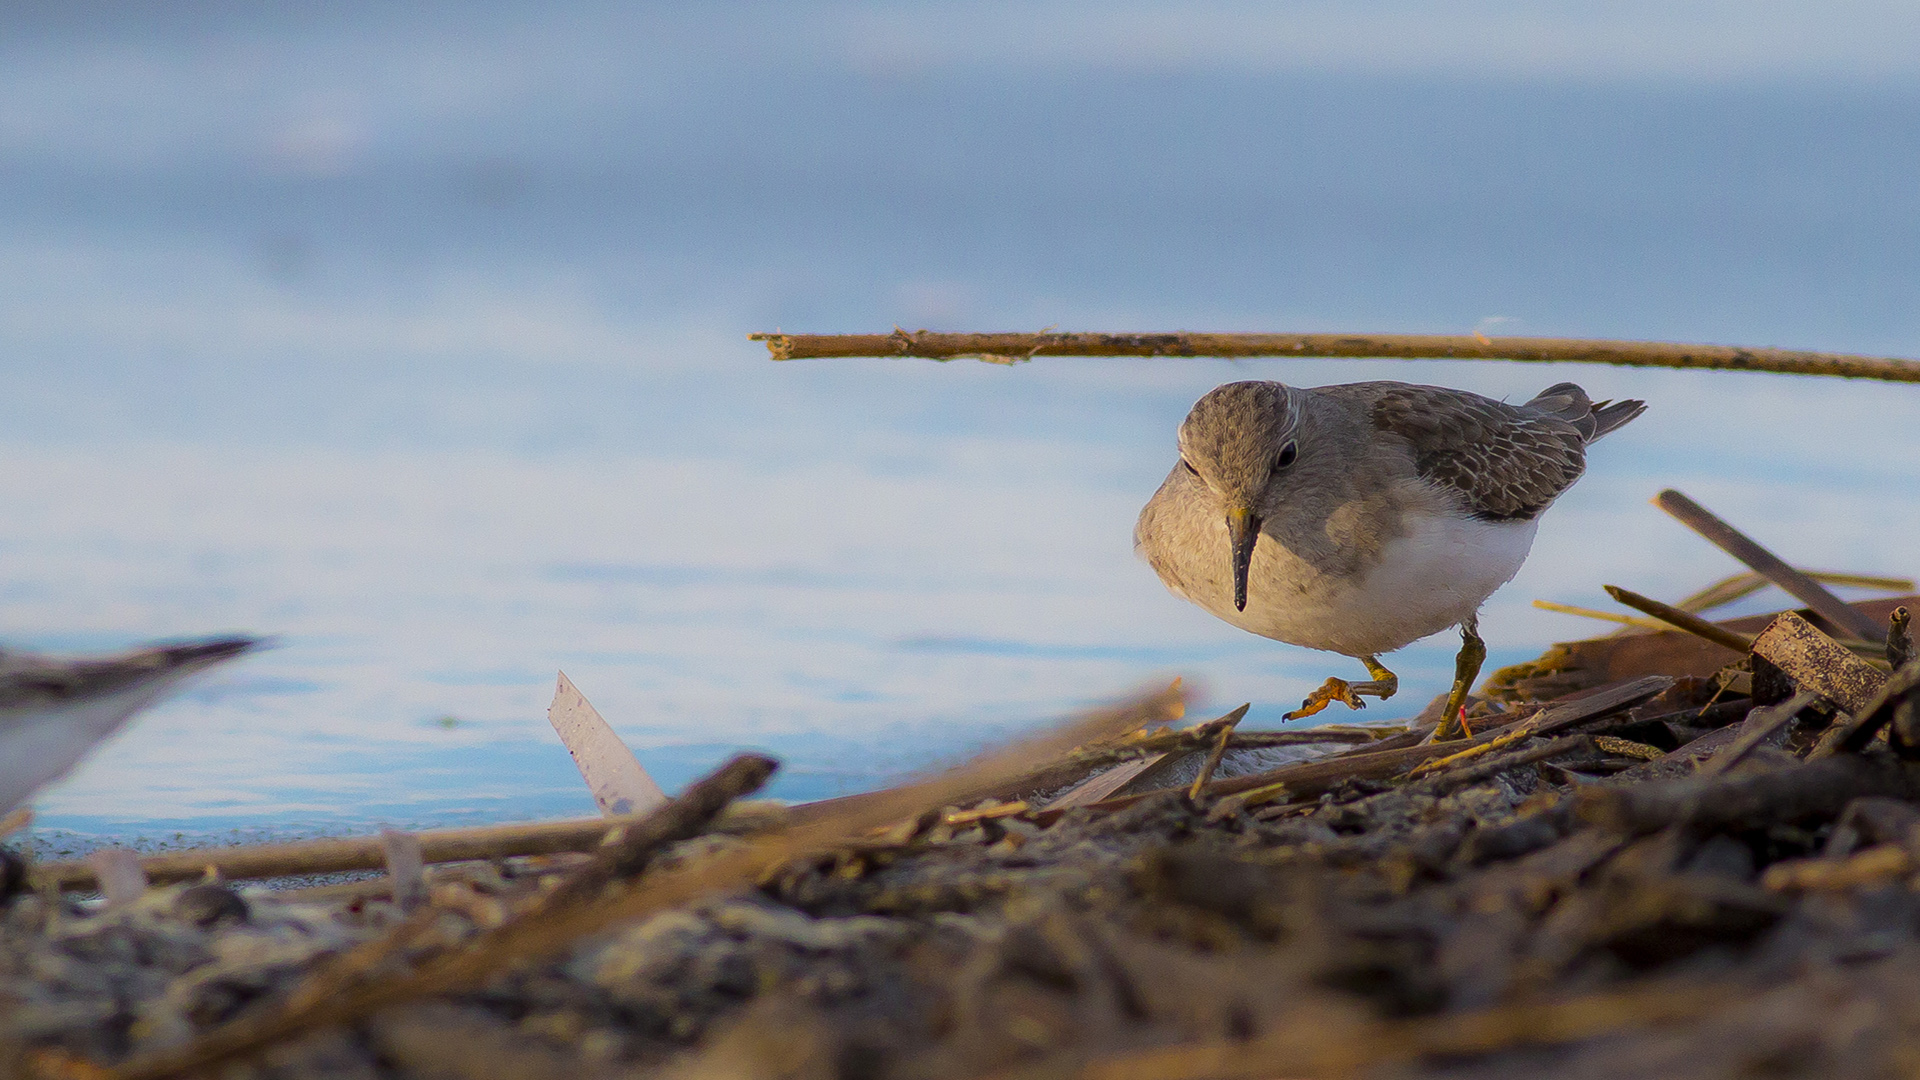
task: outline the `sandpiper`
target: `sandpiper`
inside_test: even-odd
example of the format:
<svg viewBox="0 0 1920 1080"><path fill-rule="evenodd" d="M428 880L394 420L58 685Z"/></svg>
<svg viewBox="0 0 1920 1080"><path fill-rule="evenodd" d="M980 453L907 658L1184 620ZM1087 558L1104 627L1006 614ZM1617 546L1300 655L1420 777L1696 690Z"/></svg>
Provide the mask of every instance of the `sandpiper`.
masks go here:
<svg viewBox="0 0 1920 1080"><path fill-rule="evenodd" d="M1286 718L1309 716L1336 700L1360 709L1360 695L1390 698L1399 682L1377 656L1458 625L1463 643L1437 737L1464 731L1462 707L1486 653L1475 622L1484 599L1519 572L1543 512L1583 474L1587 445L1639 416L1646 406L1638 400L1594 403L1572 382L1552 386L1522 406L1465 391L1387 381L1304 388L1260 380L1220 386L1197 401L1178 432L1180 460L1138 517L1136 544L1171 591L1242 629L1287 643L1356 657L1371 675L1366 683L1330 678Z"/></svg>
<svg viewBox="0 0 1920 1080"><path fill-rule="evenodd" d="M43 786L65 775L96 745L187 677L259 645L258 638L223 637L148 647L109 656L63 659L0 649L0 815L17 808Z"/></svg>

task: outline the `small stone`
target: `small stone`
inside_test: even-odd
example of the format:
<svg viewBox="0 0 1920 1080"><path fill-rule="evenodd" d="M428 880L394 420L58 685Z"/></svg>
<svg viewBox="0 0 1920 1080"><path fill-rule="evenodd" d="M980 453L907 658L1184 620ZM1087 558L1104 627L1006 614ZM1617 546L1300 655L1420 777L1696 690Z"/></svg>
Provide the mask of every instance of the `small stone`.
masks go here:
<svg viewBox="0 0 1920 1080"><path fill-rule="evenodd" d="M224 920L239 923L248 921L250 911L246 900L226 885L206 883L192 886L183 891L175 900L174 911L177 917L203 928L210 927Z"/></svg>

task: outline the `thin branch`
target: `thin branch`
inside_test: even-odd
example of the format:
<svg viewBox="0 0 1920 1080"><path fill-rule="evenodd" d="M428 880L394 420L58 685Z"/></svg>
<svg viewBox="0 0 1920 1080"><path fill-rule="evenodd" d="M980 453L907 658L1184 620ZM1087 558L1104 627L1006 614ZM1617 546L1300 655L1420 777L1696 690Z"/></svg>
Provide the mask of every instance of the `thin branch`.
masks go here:
<svg viewBox="0 0 1920 1080"><path fill-rule="evenodd" d="M1050 333L940 333L897 329L891 334L844 335L760 333L748 337L765 342L775 360L857 357L915 357L939 360L974 358L1006 363L1047 356L1251 358L1255 357L1427 359L1493 359L1526 362L1578 362L1622 366L1757 371L1920 383L1920 361L1796 350L1698 344L1583 339L1394 334Z"/></svg>
<svg viewBox="0 0 1920 1080"><path fill-rule="evenodd" d="M1771 583L1764 575L1749 571L1730 576L1678 602L1675 606L1682 610L1697 614L1736 601L1761 590ZM1914 580L1906 578L1825 571L1801 570L1806 576L1823 584L1876 589L1894 593L1910 593L1915 587Z"/></svg>
<svg viewBox="0 0 1920 1080"><path fill-rule="evenodd" d="M1883 643L1885 631L1806 574L1796 569L1677 490L1666 489L1655 498L1654 503L1694 531L1807 605L1838 628L1868 642Z"/></svg>
<svg viewBox="0 0 1920 1080"><path fill-rule="evenodd" d="M142 858L141 865L150 882L158 884L201 879L210 868L226 881L380 869L386 864L378 836L166 852ZM419 833L425 863L435 863L596 850L608 832L631 818L603 818L428 831ZM35 868L36 880L66 890L97 888L93 869L83 860L43 863Z"/></svg>
<svg viewBox="0 0 1920 1080"><path fill-rule="evenodd" d="M1726 629L1692 614L1661 602L1613 585L1603 585L1604 589L1617 601L1655 617L1677 629L1694 635L1739 653L1746 653L1751 649L1752 638Z"/></svg>

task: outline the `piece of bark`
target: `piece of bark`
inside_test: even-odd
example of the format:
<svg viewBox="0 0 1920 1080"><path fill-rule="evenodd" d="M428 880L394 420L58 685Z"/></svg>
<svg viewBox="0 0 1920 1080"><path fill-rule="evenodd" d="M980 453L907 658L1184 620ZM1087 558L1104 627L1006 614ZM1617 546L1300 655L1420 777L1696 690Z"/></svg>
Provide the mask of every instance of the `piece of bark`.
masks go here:
<svg viewBox="0 0 1920 1080"><path fill-rule="evenodd" d="M1728 745L1708 759L1699 772L1702 777L1717 776L1729 771L1757 747L1782 730L1803 710L1814 703L1818 695L1808 690L1801 690L1785 702L1753 709L1742 724L1739 734Z"/></svg>
<svg viewBox="0 0 1920 1080"><path fill-rule="evenodd" d="M1862 705L1858 714L1835 727L1816 749L1818 756L1844 751L1856 752L1868 745L1881 728L1893 724L1888 740L1895 752L1905 759L1920 757L1920 718L1914 715L1916 704L1920 702L1920 663L1911 662L1885 679L1872 698Z"/></svg>
<svg viewBox="0 0 1920 1080"><path fill-rule="evenodd" d="M1801 689L1816 693L1853 715L1860 717L1888 677L1794 613L1779 615L1754 641L1753 652L1776 666Z"/></svg>

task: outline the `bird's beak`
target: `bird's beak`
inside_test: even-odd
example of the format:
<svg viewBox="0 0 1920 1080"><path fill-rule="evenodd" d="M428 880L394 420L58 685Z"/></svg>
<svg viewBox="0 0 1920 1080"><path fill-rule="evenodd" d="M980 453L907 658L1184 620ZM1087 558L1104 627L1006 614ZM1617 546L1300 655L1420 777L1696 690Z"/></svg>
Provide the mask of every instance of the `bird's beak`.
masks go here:
<svg viewBox="0 0 1920 1080"><path fill-rule="evenodd" d="M1234 601L1236 610L1244 611L1246 605L1249 569L1262 521L1246 507L1235 507L1227 511L1227 525L1229 533L1234 585Z"/></svg>

